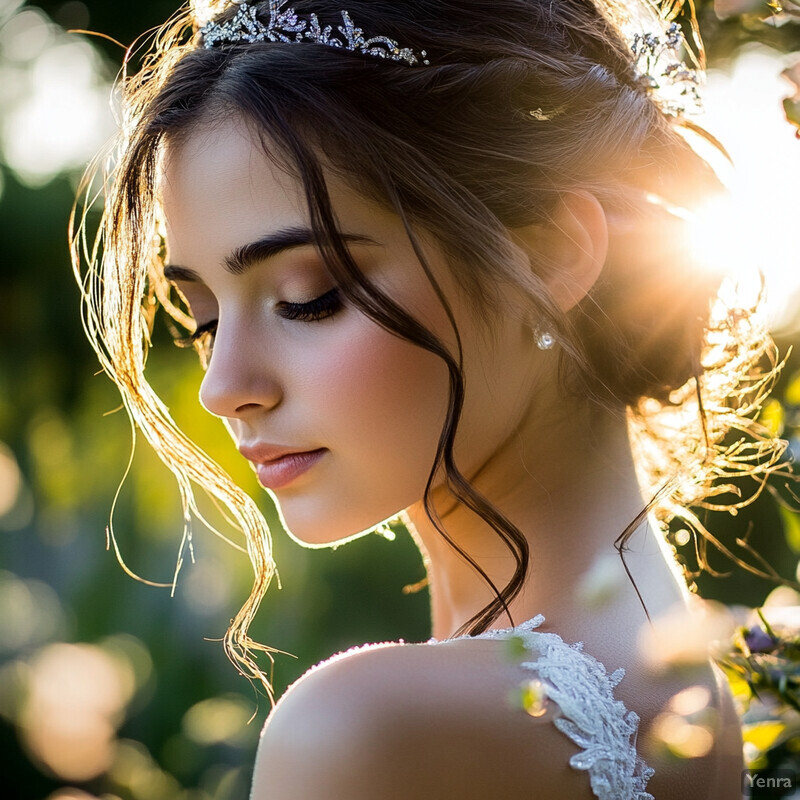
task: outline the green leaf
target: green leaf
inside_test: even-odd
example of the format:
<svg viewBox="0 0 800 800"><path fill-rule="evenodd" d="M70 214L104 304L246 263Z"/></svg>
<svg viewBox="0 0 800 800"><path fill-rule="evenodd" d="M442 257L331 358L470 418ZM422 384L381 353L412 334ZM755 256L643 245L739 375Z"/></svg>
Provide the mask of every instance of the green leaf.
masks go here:
<svg viewBox="0 0 800 800"><path fill-rule="evenodd" d="M519 659L527 655L528 652L523 639L519 636L513 636L506 639L506 650L507 656L511 659Z"/></svg>
<svg viewBox="0 0 800 800"><path fill-rule="evenodd" d="M780 514L783 524L784 537L789 548L795 553L800 553L800 515L785 508L779 507Z"/></svg>

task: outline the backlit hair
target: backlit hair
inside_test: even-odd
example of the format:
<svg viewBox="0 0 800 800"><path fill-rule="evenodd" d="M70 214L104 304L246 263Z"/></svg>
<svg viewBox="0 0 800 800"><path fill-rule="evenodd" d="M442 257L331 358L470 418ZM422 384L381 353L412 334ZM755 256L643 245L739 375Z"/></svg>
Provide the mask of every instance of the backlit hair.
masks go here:
<svg viewBox="0 0 800 800"><path fill-rule="evenodd" d="M435 283L419 247L419 232L433 234L486 326L501 312L499 286L514 286L532 319L544 320L559 342L563 388L597 406L629 414L641 482L654 500L616 541L619 548L649 510L665 525L680 517L696 532L713 539L689 506L712 506L732 476L750 474L759 490L769 472L779 468L784 445L753 421L777 371L775 350L755 311L718 297L720 276L698 267L684 242L682 217L722 189L713 172L687 141L687 121L663 113L635 75L627 42L589 0L441 0L352 0L347 9L361 26L428 53L430 64L411 67L329 47L268 42L209 48L197 47L195 19L184 11L159 30L138 74L122 76L121 130L104 174L100 159L86 176L73 220L72 245L76 274L83 290L85 328L107 374L118 386L131 419L177 479L186 518L196 515L195 486L225 505L244 536L254 572L253 591L226 634L225 649L243 673L269 684L251 651L265 648L246 634L275 571L269 529L254 501L180 431L144 376L150 333L159 305L191 333L195 324L163 276L163 224L157 189L165 142L181 142L199 127L238 114L260 135L266 156L292 170L304 189L309 215L325 264L349 301L376 323L442 358L450 373L450 403L430 478L443 463L451 492L492 526L516 559L516 571L506 587L493 587L497 597L459 630L476 633L490 626L522 588L530 560L525 536L463 477L453 459L453 444L465 393L460 352L453 352L362 275L338 234L323 174L330 169L370 200L399 215L434 287ZM610 218L626 221L628 233L615 239L598 284L576 308L562 315L546 287L550 263L529 268L509 231L534 223L546 223L560 198L571 191L589 191L599 199ZM339 17L339 0L297 1L297 13L316 12L322 21ZM100 173L105 205L96 237L85 223ZM424 505L441 534L466 557L432 512L429 478Z"/></svg>

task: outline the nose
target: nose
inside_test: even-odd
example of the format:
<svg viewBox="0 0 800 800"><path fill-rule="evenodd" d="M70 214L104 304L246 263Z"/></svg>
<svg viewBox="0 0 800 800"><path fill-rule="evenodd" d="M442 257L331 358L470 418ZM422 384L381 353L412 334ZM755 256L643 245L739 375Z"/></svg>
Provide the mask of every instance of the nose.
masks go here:
<svg viewBox="0 0 800 800"><path fill-rule="evenodd" d="M201 386L199 396L201 404L213 415L226 418L240 418L274 408L281 402L283 394L280 382L274 370L265 362L264 355L266 347L249 347L247 335L237 336L231 331L226 331L220 324L215 338L214 347Z"/></svg>

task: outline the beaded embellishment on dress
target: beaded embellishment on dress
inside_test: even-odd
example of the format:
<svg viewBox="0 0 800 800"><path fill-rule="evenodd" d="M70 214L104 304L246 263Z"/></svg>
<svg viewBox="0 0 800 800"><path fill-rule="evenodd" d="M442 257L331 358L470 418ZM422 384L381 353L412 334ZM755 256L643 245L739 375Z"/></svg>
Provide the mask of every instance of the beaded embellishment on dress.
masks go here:
<svg viewBox="0 0 800 800"><path fill-rule="evenodd" d="M527 650L539 653L537 659L523 661L522 666L531 671L545 684L547 697L559 705L561 716L554 720L554 725L582 749L568 761L573 768L587 771L593 793L600 800L654 800L653 795L646 791L646 784L655 771L636 753L636 740L640 718L634 711L627 710L623 702L614 698L613 691L626 673L621 667L609 675L604 665L584 650L582 641L568 646L557 634L535 631L545 620L541 614L515 627L455 638L508 638L519 635ZM436 645L436 638L428 641Z"/></svg>

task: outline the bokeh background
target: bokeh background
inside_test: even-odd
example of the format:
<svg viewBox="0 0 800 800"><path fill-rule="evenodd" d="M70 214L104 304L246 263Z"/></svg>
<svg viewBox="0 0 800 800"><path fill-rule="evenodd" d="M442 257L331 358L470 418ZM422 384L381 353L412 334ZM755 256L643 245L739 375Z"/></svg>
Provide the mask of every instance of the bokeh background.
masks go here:
<svg viewBox="0 0 800 800"><path fill-rule="evenodd" d="M172 0L40 2L0 1L0 732L1 796L10 800L242 800L247 797L255 744L270 703L234 672L218 641L250 588L250 568L245 555L199 527L174 592L134 580L123 572L106 534L112 504L131 452L131 432L113 385L101 374L81 329L76 288L67 254L66 225L78 178L92 155L114 131L110 91L124 51L108 40L67 31L95 30L127 45L175 11ZM726 144L738 166L729 206L710 208L696 231L696 247L732 268L760 266L767 278L771 327L788 362L763 419L800 449L800 358L789 351L800 337L799 143L790 120L800 120L800 19L797 6L772 7L749 0L720 0L698 7L710 63L706 103L708 127ZM165 323L157 326L149 366L151 378L180 424L256 496L276 524L275 547L283 588L270 591L252 635L295 656L277 655L273 680L278 694L315 661L358 643L402 638L418 642L430 636L427 591L403 592L423 577L423 566L407 533L396 527L395 538L372 534L337 550L305 551L281 535L267 498L229 444L226 432L196 404L201 371L192 353L174 348ZM116 541L129 570L154 583L172 582L183 525L176 486L144 444L137 447L113 517ZM790 488L779 486L737 517L719 513L707 523L728 544L744 535L782 576L799 580L800 518L779 500L796 505ZM701 576L697 582L701 594L732 605L797 604L800 597L711 555L719 576ZM693 565L692 547L676 537L683 558Z"/></svg>

